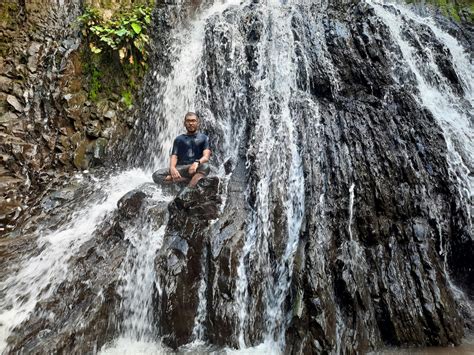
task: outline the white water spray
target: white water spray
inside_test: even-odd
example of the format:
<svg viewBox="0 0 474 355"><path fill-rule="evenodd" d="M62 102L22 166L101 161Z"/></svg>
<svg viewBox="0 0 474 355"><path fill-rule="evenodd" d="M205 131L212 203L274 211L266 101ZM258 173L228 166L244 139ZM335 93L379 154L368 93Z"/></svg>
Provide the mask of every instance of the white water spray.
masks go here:
<svg viewBox="0 0 474 355"><path fill-rule="evenodd" d="M291 13L277 4L268 4L268 16L265 20L264 38L260 48L260 54L263 58L260 64L260 80L258 86L262 94L260 113L254 132L255 165L259 178L257 182L255 207L248 224L246 240L239 263L237 289L237 307L239 319L239 347L246 349L245 334L249 308L249 275L255 269L264 276L263 301L265 305L265 334L264 343L269 352L278 352L284 349L287 320L284 305L292 278L294 255L297 249L304 210L304 184L301 158L299 154L296 128L290 107L293 93L297 90L296 80L295 51L290 23ZM284 247L282 255L272 263L270 259L270 246L278 233L282 233ZM286 228L279 231L273 213L276 207L274 199L279 199L283 213L281 217ZM247 262L254 263L251 269L247 267ZM277 147L286 147L286 152L282 151ZM269 128L273 133L268 133Z"/></svg>
<svg viewBox="0 0 474 355"><path fill-rule="evenodd" d="M469 223L472 223L470 214L472 206L474 181L472 170L474 166L474 133L471 122L473 117L473 94L472 85L474 74L474 66L470 61L464 48L458 43L456 39L438 28L433 20L422 18L400 5L390 4L402 14L396 15L377 2L368 0L377 14L389 28L392 35L401 50L404 62L415 75L419 91L419 98L420 104L428 108L437 120L443 131L448 150L448 161L452 178L458 182L460 197L466 206L466 210L469 215ZM440 42L449 49L453 57L453 62L456 69L465 79L462 83L465 94L462 98L456 94L440 72L429 47L425 48L425 52L428 56L428 61L423 60L405 37L403 33L407 18L424 25L429 26ZM437 84L433 84L433 75L437 77ZM465 99L464 105L459 104Z"/></svg>
<svg viewBox="0 0 474 355"><path fill-rule="evenodd" d="M79 211L75 212L70 220L57 231L44 231L38 236L37 247L39 254L23 262L18 271L9 276L6 280L0 283L0 289L3 295L0 301L0 352L6 348L6 340L12 329L27 319L39 301L47 299L55 292L59 284L67 278L69 267L68 260L76 254L84 243L94 236L95 230L106 217L115 210L117 202L125 193L137 186L149 180L149 176L140 170L131 170L111 177L108 181L98 181L93 189L98 191L97 197L92 196L88 205Z"/></svg>

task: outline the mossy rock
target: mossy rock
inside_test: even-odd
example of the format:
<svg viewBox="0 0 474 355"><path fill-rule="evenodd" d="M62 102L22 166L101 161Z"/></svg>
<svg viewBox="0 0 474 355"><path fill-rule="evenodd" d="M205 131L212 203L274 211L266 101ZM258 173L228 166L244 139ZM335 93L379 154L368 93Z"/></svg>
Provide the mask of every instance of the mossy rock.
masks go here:
<svg viewBox="0 0 474 355"><path fill-rule="evenodd" d="M83 140L79 145L75 151L74 156L74 164L78 169L85 170L89 168L91 160L91 156L88 153L90 143L91 142L87 140Z"/></svg>
<svg viewBox="0 0 474 355"><path fill-rule="evenodd" d="M108 139L104 138L99 138L94 140L84 139L79 145L75 151L74 156L74 164L78 169L85 170L95 166L102 165L104 160L106 156L107 151Z"/></svg>

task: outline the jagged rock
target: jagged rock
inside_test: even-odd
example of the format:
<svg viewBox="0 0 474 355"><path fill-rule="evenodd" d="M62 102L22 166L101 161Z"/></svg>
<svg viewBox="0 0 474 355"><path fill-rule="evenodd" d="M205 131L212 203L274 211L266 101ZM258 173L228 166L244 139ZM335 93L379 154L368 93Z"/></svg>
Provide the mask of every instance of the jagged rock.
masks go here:
<svg viewBox="0 0 474 355"><path fill-rule="evenodd" d="M2 75L1 77L0 75L0 91L8 92L11 90L11 86L13 82L13 80L7 77Z"/></svg>
<svg viewBox="0 0 474 355"><path fill-rule="evenodd" d="M7 125L17 120L18 119L18 115L10 111L6 112L8 113L3 114L0 118L0 124L3 125Z"/></svg>
<svg viewBox="0 0 474 355"><path fill-rule="evenodd" d="M84 170L88 168L90 165L91 157L89 153L90 153L90 141L86 140L83 140L78 146L75 151L74 154L74 164L76 168Z"/></svg>
<svg viewBox="0 0 474 355"><path fill-rule="evenodd" d="M30 56L35 55L39 52L42 46L42 43L32 42L29 47L28 49L28 53Z"/></svg>
<svg viewBox="0 0 474 355"><path fill-rule="evenodd" d="M219 207L220 199L218 195L219 189L219 179L210 177L202 180L197 188L193 190L184 190L169 206L169 217L167 229L164 239L163 246L155 259L157 279L162 289L162 293L158 295L156 311L160 320L160 327L163 331L163 339L166 344L174 348L186 343L191 339L198 302L198 294L199 282L202 272L201 267L203 255L208 248L208 240L206 234L206 228L209 224L209 220L217 217L216 213ZM200 205L206 207L201 209Z"/></svg>
<svg viewBox="0 0 474 355"><path fill-rule="evenodd" d="M41 207L45 212L49 212L54 209L60 206L63 206L65 202L73 200L77 195L77 188L71 186L60 190L54 191L47 195L41 202Z"/></svg>
<svg viewBox="0 0 474 355"><path fill-rule="evenodd" d="M144 199L148 196L145 192L138 190L134 190L129 192L125 195L118 201L117 205L120 215L124 219L132 219L137 217L139 213Z"/></svg>
<svg viewBox="0 0 474 355"><path fill-rule="evenodd" d="M106 156L107 150L108 140L105 138L99 138L94 141L93 160L96 165L98 165L102 164Z"/></svg>
<svg viewBox="0 0 474 355"><path fill-rule="evenodd" d="M106 155L106 151L108 143L108 140L105 138L97 138L99 139L92 140L86 139L81 141L78 145L74 153L74 165L78 168L84 170L88 168L93 166L97 166L103 164L104 159ZM75 140L71 139L71 140L74 145ZM79 136L75 138L81 138Z"/></svg>
<svg viewBox="0 0 474 355"><path fill-rule="evenodd" d="M192 189L186 188L175 198L174 202L175 208L186 210L186 215L192 217L201 218L205 220L211 220L217 218L220 199L218 196L219 180L216 178L211 177L209 178L205 178L201 180L196 188Z"/></svg>
<svg viewBox="0 0 474 355"><path fill-rule="evenodd" d="M192 340L196 321L203 322L205 339L214 344L237 347L240 335L248 346L282 335L286 341L285 353L362 353L388 345L455 345L462 339L464 322L471 322L449 285L451 281L472 294L472 235L469 218L453 177L445 140L438 122L420 103L415 76L407 68L395 40L367 3L343 0L330 3L328 8L318 6L294 7L287 13L291 21L282 33L278 22L266 23L267 14L257 1L239 8L232 8L207 20L196 93L196 106L203 106L205 127L213 137L229 137L240 158L236 167L226 163L225 171L233 174L227 186L209 177L195 190L186 190L169 205L169 217L165 201L154 201L153 188L171 193L178 186L143 186L124 197L118 211L98 228L97 233L70 262L70 274L57 293L40 303L9 340L12 352L81 353L94 352L106 341L118 336L122 315L118 276L130 239L125 228L153 226L151 235L166 221L163 245L155 259L156 280L154 319L163 342L175 348ZM173 60L168 33L182 14L161 4L155 14L156 26L164 31L154 31L153 77L170 75ZM132 155L133 164L148 165L162 142L148 142L144 149L143 136L160 137L162 117L156 117L156 103L145 100L136 136ZM460 92L448 52L427 28L417 28L432 54L457 96ZM285 213L294 214L299 202L304 206L293 262L279 265L286 246L285 233L296 226L286 223ZM297 71L294 80L283 82L288 98L279 90L280 77L289 74L265 55L279 49L291 44L290 67ZM281 279L291 281L281 304L281 324L270 324L268 304L275 301L272 287ZM4 134L19 161L24 155L25 141ZM84 141L80 134L73 141L83 148L83 159L94 157L94 142ZM286 191L300 176L303 180L304 200L293 202L296 191ZM263 224L266 229L261 232L245 258L241 258L246 241ZM218 140L213 158L220 162L229 153L227 145ZM144 92L151 97L158 97L154 78ZM84 129L83 109L77 111L76 129ZM206 303L205 314L197 321L200 296ZM244 266L245 284L238 285L239 265ZM270 152L262 143L272 131L269 145L275 144ZM276 270L293 266L292 274L278 274ZM302 174L286 180L291 168ZM268 333L273 326L281 328L283 334ZM244 290L249 296L245 303L238 299ZM290 118L293 132L281 123ZM15 240L15 247L21 247L25 237ZM226 204L220 207L221 197L225 192ZM0 256L0 278L4 265ZM200 293L201 279L206 289ZM293 135L294 142L283 140ZM241 313L247 313L242 325Z"/></svg>
<svg viewBox="0 0 474 355"><path fill-rule="evenodd" d="M107 110L109 111L105 112L104 117L108 119L114 119L116 116L116 112L113 110Z"/></svg>
<svg viewBox="0 0 474 355"><path fill-rule="evenodd" d="M7 102L18 112L23 112L24 107L23 106L18 100L15 96L12 95L8 95L7 98Z"/></svg>
<svg viewBox="0 0 474 355"><path fill-rule="evenodd" d="M114 215L102 224L96 233L97 237L90 240L82 245L80 249L70 262L75 266L71 275L63 282L59 286L54 294L36 305L34 315L28 319L24 325L17 328L9 339L9 351L13 353L20 351L36 352L42 348L41 352L53 352L59 349L68 352L87 352L91 349L96 349L112 339L116 334L120 317L119 313L121 298L117 291L121 266L126 254L127 242L123 240L123 232L117 222L118 216ZM80 309L71 310L71 305L79 305ZM15 243L24 240L27 238L18 238ZM55 317L49 317L48 314L55 314ZM0 254L3 249L0 243ZM86 280L94 280L93 284Z"/></svg>
<svg viewBox="0 0 474 355"><path fill-rule="evenodd" d="M99 121L97 120L91 120L93 121L88 121L86 125L86 131L85 129L86 134L92 137L94 137L96 138L100 136L101 132L101 125Z"/></svg>
<svg viewBox="0 0 474 355"><path fill-rule="evenodd" d="M38 60L39 60L38 56L35 54L29 57L27 65L28 68L31 73L36 73L38 64Z"/></svg>
<svg viewBox="0 0 474 355"><path fill-rule="evenodd" d="M70 136L71 145L72 144L74 148L78 147L83 138L83 134L81 132L77 132Z"/></svg>

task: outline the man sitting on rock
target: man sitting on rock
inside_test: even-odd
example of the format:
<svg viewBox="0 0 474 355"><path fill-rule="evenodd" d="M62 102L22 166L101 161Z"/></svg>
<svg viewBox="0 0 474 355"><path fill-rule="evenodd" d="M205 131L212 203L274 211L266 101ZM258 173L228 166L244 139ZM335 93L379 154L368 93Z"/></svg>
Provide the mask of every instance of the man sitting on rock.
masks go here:
<svg viewBox="0 0 474 355"><path fill-rule="evenodd" d="M210 168L208 163L211 153L209 146L209 138L204 134L199 132L199 118L195 112L188 112L185 116L184 123L187 133L177 136L174 141L170 159L170 164L169 169L164 169L156 171L152 176L155 183L172 183L185 182L189 181L188 187L194 187L200 179L209 174Z"/></svg>

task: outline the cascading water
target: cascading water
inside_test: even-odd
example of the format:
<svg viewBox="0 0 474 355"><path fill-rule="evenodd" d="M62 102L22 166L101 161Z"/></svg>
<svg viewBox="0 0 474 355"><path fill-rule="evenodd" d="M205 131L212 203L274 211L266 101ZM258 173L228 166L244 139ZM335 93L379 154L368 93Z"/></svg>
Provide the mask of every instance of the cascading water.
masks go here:
<svg viewBox="0 0 474 355"><path fill-rule="evenodd" d="M38 255L22 261L17 271L12 273L8 278L0 283L0 289L2 293L1 304L0 324L1 330L0 349L6 349L6 341L11 331L29 316L38 302L49 297L55 292L60 283L67 279L69 270L69 259L76 254L82 245L94 236L95 228L110 214L115 210L118 200L132 188L149 180L149 176L138 170L130 170L114 176L105 181L98 180L94 185L92 189L99 192L89 198L89 202L73 214L66 223L57 230L40 230L37 241Z"/></svg>
<svg viewBox="0 0 474 355"><path fill-rule="evenodd" d="M250 152L255 155L256 177L256 201L249 221L245 245L240 259L237 302L236 307L239 311L239 346L245 348L244 332L248 316L248 302L255 303L257 299L250 300L248 294L248 273L258 269L265 284L263 297L265 317L265 341L270 347L269 351L279 351L284 349L287 320L283 307L292 277L293 259L297 248L304 209L304 185L301 158L299 154L297 134L292 117L290 105L297 88L297 73L295 65L295 49L290 25L291 8L282 7L279 3L268 3L266 12L264 35L260 45L259 89L262 96L261 101L260 114L250 141ZM273 240L278 233L285 247L273 261L270 253L278 253ZM274 213L276 208L281 209L281 216Z"/></svg>
<svg viewBox="0 0 474 355"><path fill-rule="evenodd" d="M474 92L472 88L474 67L468 56L468 54L455 38L442 31L430 18L423 18L401 6L391 5L387 8L376 2L368 2L373 5L377 14L386 24L390 29L392 35L397 41L403 57L397 59L407 64L411 71L415 75L421 104L427 107L437 120L442 128L448 149L448 159L453 178L459 182L461 198L468 207L466 211L471 212L472 194L474 186L474 179L471 172L474 168L472 153L474 149L472 122L472 113L474 101ZM463 91L461 95L455 91L454 87L440 71L429 45L424 47L423 54L410 40L413 35L415 43L424 43L420 37L406 25L412 20L419 25L426 26L434 33L437 38L451 53L454 65L459 74ZM470 216L468 220L472 223Z"/></svg>
<svg viewBox="0 0 474 355"><path fill-rule="evenodd" d="M386 344L448 344L458 341L461 324L450 291L443 287L452 225L447 227L452 199L435 187L441 174L433 174L433 165L442 172L445 157L433 157L431 144L447 155L450 172L449 184L455 185L468 214L472 203L472 64L460 44L428 18L424 18L398 5L383 5L373 0L355 6L354 23L341 21L325 3L289 2L240 3L234 1L202 5L188 21L176 20L187 5L172 5L158 9L161 21L177 21L161 43L158 38L152 50L165 52L163 62L153 63L145 85L142 113L129 149L129 161L143 169L129 170L96 182L86 207L78 210L56 230L38 232L36 251L0 283L0 350L8 352L10 343L22 344L11 333L42 322L55 325L54 318L60 316L54 297L67 297L62 288L72 283L71 293L88 283L97 302L115 301L113 308L96 311L114 315L103 322L86 319L92 308L74 310L76 326L64 332L66 340L41 343L43 338L62 331L50 326L37 336L21 335L24 339L39 338L30 348L19 344L19 350L53 352L64 348L108 354L170 353L169 345L185 352L201 351L204 343L222 352L282 353L287 351L344 353L363 351ZM213 163L223 187L219 217L207 225L176 208L172 197L150 183L152 170L166 166L172 141L182 130L182 118L187 110L201 112L202 125L213 143ZM428 45L422 54L418 47L427 40L420 34L420 26L431 31L450 52L463 90L458 90L437 63L438 49ZM113 281L104 288L75 266L95 252L91 261L118 265L107 277ZM122 216L123 210L116 211L117 201L135 187L146 195L146 202L133 217ZM422 107L428 108L442 129L448 151L436 140L430 140ZM89 334L99 329L102 337L82 346L67 343L68 338L89 321ZM406 122L390 109L404 98L411 110ZM373 72L360 74L358 67L373 60ZM231 210L238 196L243 201L238 210ZM439 341L428 329L434 323ZM116 247L110 260L104 251ZM77 305L90 293L78 294ZM192 307L178 303L186 297ZM400 203L400 209L395 212L389 208ZM76 344L87 338L82 332ZM414 117L424 122L417 127ZM400 182L400 190L390 190ZM396 323L403 318L408 325ZM199 203L208 203L206 195Z"/></svg>
<svg viewBox="0 0 474 355"><path fill-rule="evenodd" d="M472 218L474 182L473 172L474 168L474 139L473 122L474 92L472 87L474 80L474 66L469 57L470 55L459 43L454 37L441 30L430 17L422 17L402 6L396 4L385 7L377 2L370 2L379 17L386 23L401 49L402 58L397 58L408 64L411 71L415 75L421 104L428 108L442 127L447 147L450 176L457 186L460 198L465 207L467 215L467 229L472 231ZM425 26L434 33L438 41L449 50L462 88L461 92L442 74L429 45L425 47L422 54L409 39L414 37L416 42L422 43L422 39L407 26L411 21L420 26ZM470 316L474 315L474 306L458 288L453 283L446 267L449 244L443 241L443 234L439 232L440 243L439 252L443 259L444 271L455 296L467 311Z"/></svg>

